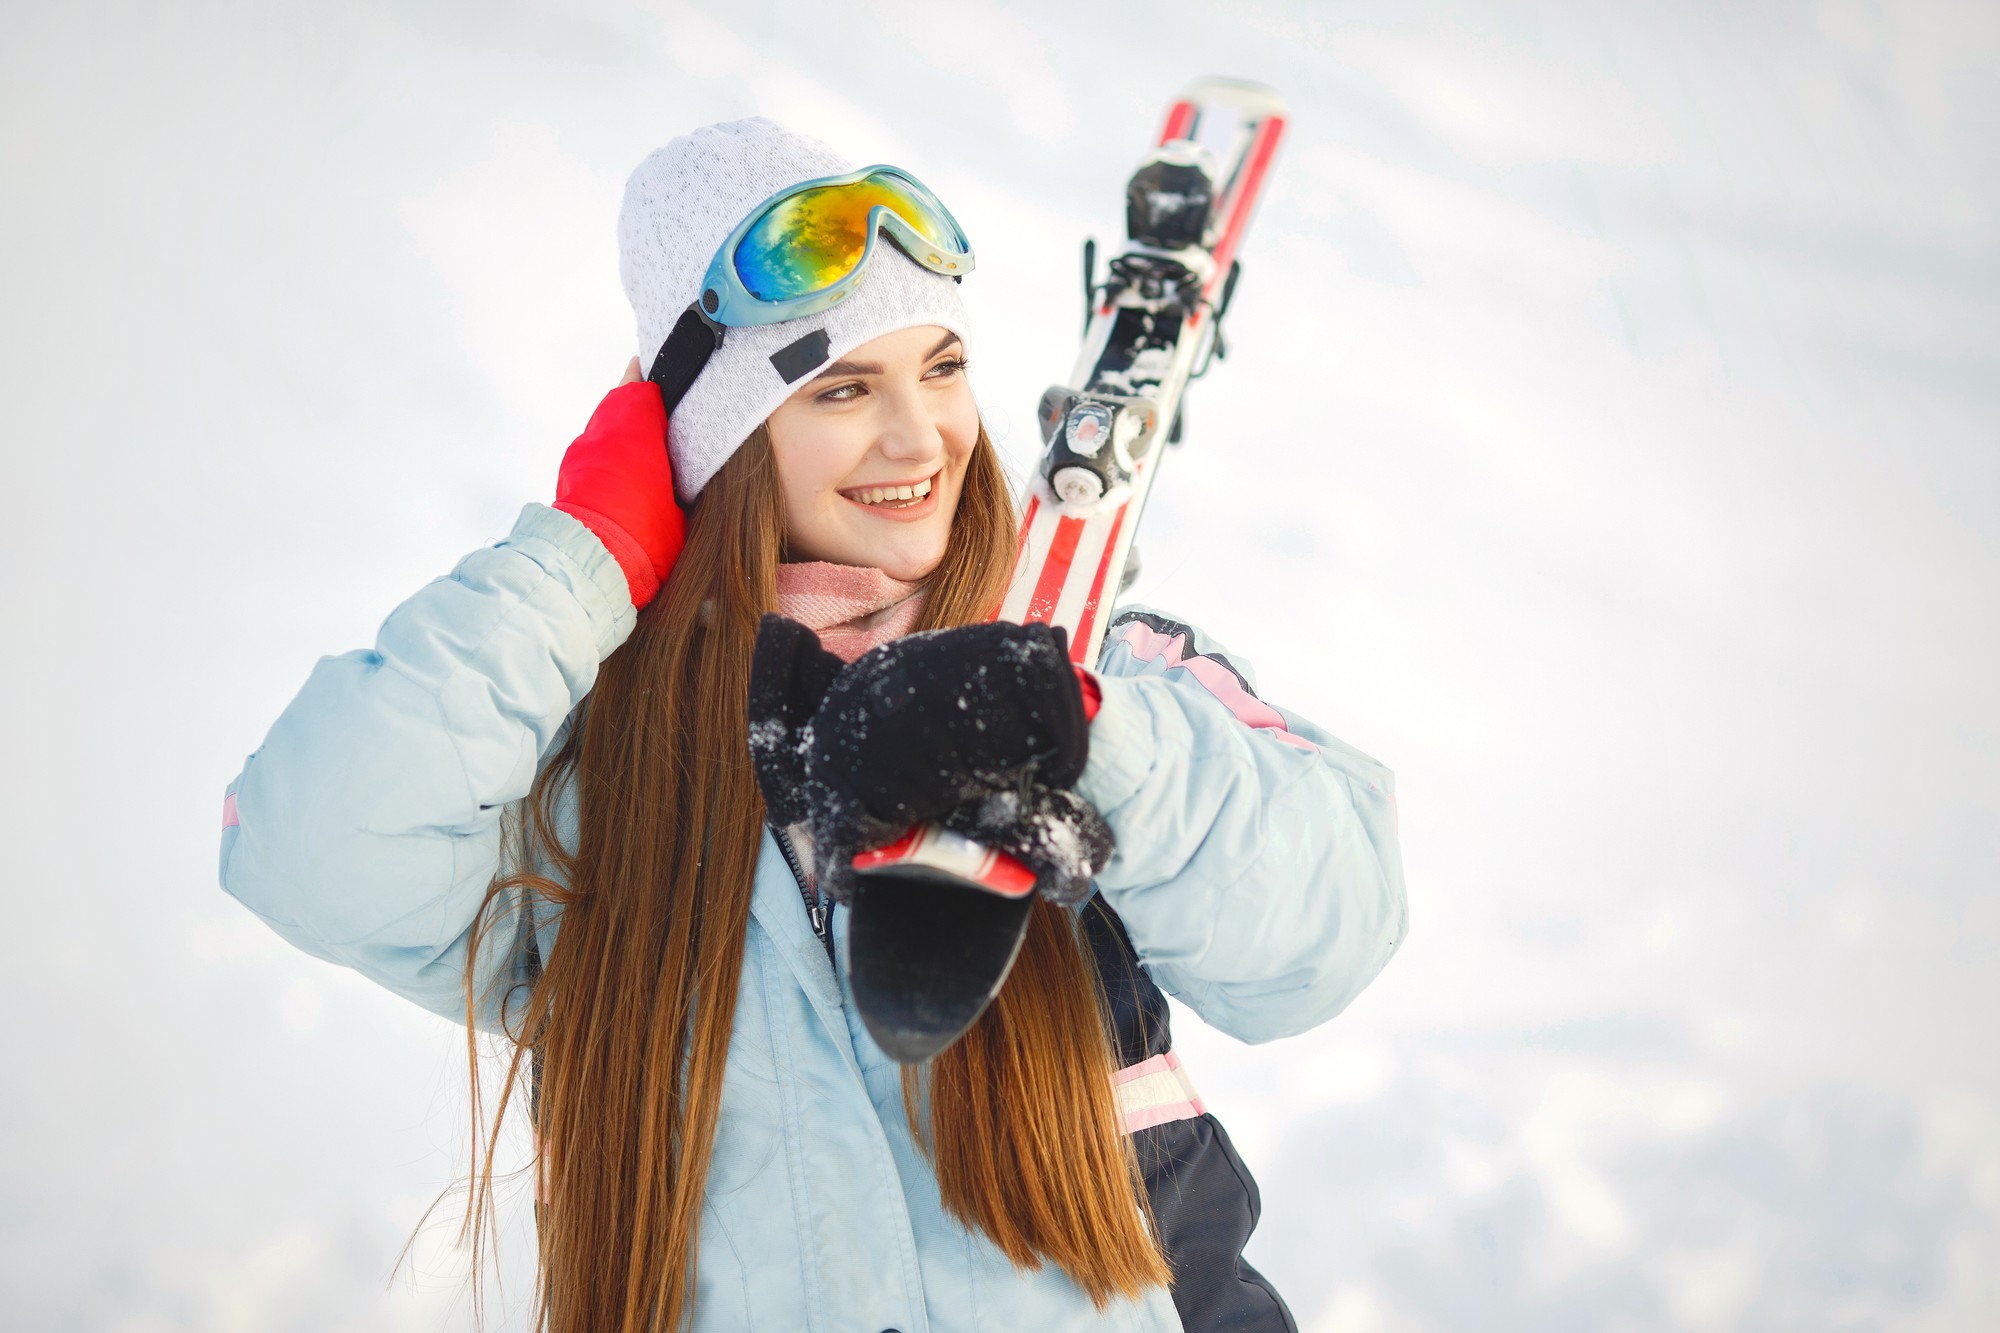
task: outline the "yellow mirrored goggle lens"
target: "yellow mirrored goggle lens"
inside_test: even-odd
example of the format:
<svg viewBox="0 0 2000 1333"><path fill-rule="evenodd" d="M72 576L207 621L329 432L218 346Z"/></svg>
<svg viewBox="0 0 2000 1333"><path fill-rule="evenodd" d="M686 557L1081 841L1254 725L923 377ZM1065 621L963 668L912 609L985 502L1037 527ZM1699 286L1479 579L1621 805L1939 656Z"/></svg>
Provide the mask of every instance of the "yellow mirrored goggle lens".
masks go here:
<svg viewBox="0 0 2000 1333"><path fill-rule="evenodd" d="M923 197L892 177L877 175L844 185L817 187L779 201L754 225L738 244L731 262L746 290L759 301L781 301L823 291L854 271L869 245L869 215L877 205L887 208L935 246L954 255L962 250L952 225Z"/></svg>

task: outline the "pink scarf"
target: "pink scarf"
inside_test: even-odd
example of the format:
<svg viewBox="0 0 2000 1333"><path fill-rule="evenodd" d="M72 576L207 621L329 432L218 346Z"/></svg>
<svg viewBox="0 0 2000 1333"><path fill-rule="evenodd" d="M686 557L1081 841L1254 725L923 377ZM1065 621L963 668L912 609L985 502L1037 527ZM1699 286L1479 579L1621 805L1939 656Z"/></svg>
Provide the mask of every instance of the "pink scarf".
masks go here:
<svg viewBox="0 0 2000 1333"><path fill-rule="evenodd" d="M923 585L895 580L878 569L821 562L780 563L777 575L778 612L816 631L824 647L848 663L869 649L907 634L917 623L927 598Z"/></svg>

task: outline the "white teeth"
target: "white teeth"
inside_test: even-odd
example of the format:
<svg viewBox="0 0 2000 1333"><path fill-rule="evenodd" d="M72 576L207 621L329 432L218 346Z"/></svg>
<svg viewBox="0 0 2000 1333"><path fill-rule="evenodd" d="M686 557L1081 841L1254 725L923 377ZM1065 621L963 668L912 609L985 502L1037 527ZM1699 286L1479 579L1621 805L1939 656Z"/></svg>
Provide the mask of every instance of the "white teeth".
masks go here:
<svg viewBox="0 0 2000 1333"><path fill-rule="evenodd" d="M861 503L871 505L894 501L910 502L923 499L931 493L933 483L927 478L912 485L874 487L849 493L849 497Z"/></svg>

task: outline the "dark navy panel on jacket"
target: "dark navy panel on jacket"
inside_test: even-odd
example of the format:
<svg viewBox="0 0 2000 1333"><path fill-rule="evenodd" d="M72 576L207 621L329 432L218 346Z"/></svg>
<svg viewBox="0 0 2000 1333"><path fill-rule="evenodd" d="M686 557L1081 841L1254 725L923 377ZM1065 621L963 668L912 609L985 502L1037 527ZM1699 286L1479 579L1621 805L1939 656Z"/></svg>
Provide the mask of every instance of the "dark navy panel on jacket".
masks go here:
<svg viewBox="0 0 2000 1333"><path fill-rule="evenodd" d="M1140 1129L1131 1134L1161 1241L1174 1275L1172 1299L1188 1333L1298 1333L1291 1311L1266 1278L1241 1256L1261 1213L1258 1187L1214 1114L1206 1114ZM1141 967L1121 921L1101 897L1093 897L1081 915L1109 1004L1120 1065L1125 1068L1166 1052L1172 1046L1167 998Z"/></svg>

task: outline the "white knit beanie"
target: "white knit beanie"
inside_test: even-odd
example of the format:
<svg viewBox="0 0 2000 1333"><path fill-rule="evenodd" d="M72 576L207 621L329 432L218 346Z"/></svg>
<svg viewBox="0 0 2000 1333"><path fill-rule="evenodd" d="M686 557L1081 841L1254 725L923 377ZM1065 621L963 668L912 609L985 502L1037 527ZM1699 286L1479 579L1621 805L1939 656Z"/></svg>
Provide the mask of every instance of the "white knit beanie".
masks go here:
<svg viewBox="0 0 2000 1333"><path fill-rule="evenodd" d="M640 360L648 375L666 337L697 295L708 266L728 235L759 203L789 185L854 169L828 146L759 117L703 127L649 154L628 180L619 221L620 265L624 288L636 316ZM758 425L820 368L877 337L909 327L935 325L968 338L965 315L954 280L922 268L885 239L880 241L853 294L828 311L776 324L730 329L669 420L668 447L680 500L688 505ZM782 358L784 373L772 359L819 330L825 332L824 354L801 365L797 354Z"/></svg>

